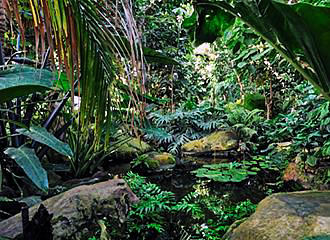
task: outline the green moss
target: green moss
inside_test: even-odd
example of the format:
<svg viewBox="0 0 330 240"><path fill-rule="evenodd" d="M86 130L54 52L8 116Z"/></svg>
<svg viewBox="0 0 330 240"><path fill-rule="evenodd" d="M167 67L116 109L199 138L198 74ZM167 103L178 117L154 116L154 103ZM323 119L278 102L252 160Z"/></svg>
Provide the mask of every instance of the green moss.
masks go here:
<svg viewBox="0 0 330 240"><path fill-rule="evenodd" d="M146 158L146 165L150 168L156 168L160 167L160 165L159 161L156 161L158 160L148 158L147 160Z"/></svg>
<svg viewBox="0 0 330 240"><path fill-rule="evenodd" d="M175 158L172 154L168 153L162 153L152 152L150 153L144 154L142 158L144 163L150 168L154 168L152 169L158 168L161 166L166 165L175 164Z"/></svg>
<svg viewBox="0 0 330 240"><path fill-rule="evenodd" d="M211 151L225 151L237 148L238 146L238 139L235 133L230 131L219 131L212 133L212 134L201 139L192 141L187 143L182 146L182 150L185 152L201 152L206 151L204 152Z"/></svg>
<svg viewBox="0 0 330 240"><path fill-rule="evenodd" d="M204 141L203 143L203 139L199 139L201 140L197 140L191 141L187 143L182 146L183 151L188 151L186 152L194 151L198 152L203 150L206 147Z"/></svg>
<svg viewBox="0 0 330 240"><path fill-rule="evenodd" d="M143 141L139 139L131 137L130 138L126 143L125 143L120 146L117 151L117 156L124 158L127 158L132 159L138 155L141 154L145 153L151 150L151 146Z"/></svg>
<svg viewBox="0 0 330 240"><path fill-rule="evenodd" d="M137 150L140 152L146 152L150 150L151 149L150 145L141 140L136 138L132 138L127 144L128 146Z"/></svg>

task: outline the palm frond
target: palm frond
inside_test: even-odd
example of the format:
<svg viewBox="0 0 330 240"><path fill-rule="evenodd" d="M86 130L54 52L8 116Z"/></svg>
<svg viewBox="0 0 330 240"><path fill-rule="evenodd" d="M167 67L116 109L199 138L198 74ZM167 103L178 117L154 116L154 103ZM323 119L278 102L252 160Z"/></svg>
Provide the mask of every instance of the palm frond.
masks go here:
<svg viewBox="0 0 330 240"><path fill-rule="evenodd" d="M79 92L82 96L80 117L81 127L85 128L92 123L96 125L96 132L99 136L101 132L101 125L111 120L111 107L112 101L109 87L112 82L119 81L125 78L130 91L131 99L131 104L139 113L143 112L143 104L139 104L142 100L134 93L138 90L144 94L145 68L140 34L137 29L133 14L131 0L119 0L115 2L108 0L103 1L89 0L68 0L52 1L42 0L40 4L30 0L35 26L38 30L47 29L47 37L49 46L57 53L59 65L58 69L63 71L63 66L71 83L72 99L74 94L73 84L75 79L79 79Z"/></svg>

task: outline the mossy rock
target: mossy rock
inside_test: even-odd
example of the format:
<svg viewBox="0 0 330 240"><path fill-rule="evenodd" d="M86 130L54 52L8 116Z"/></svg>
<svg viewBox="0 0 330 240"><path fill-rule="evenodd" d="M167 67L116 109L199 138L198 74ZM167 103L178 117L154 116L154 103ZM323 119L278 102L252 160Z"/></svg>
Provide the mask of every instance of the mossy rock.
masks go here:
<svg viewBox="0 0 330 240"><path fill-rule="evenodd" d="M230 131L218 131L198 140L191 141L183 145L181 149L184 155L191 155L202 156L204 155L215 154L216 156L216 152L222 152L237 149L239 145L239 141L237 136L234 132Z"/></svg>
<svg viewBox="0 0 330 240"><path fill-rule="evenodd" d="M223 239L230 240L280 240L278 239L285 240L322 239L327 239L330 234L330 191L303 191L305 192L282 193L274 194L261 201L258 205L255 213L237 227L233 227L225 234Z"/></svg>
<svg viewBox="0 0 330 240"><path fill-rule="evenodd" d="M304 189L319 189L323 190L330 189L330 184L326 181L328 174L329 169L325 168L318 168L312 167L305 162L307 162L304 154L300 153L295 157L293 161L289 163L285 170L284 170L282 179L286 182L290 183L290 184L294 183L300 186ZM314 157L308 154L307 159L308 161L308 157Z"/></svg>
<svg viewBox="0 0 330 240"><path fill-rule="evenodd" d="M123 223L126 219L128 213L127 209L139 200L123 179L115 179L90 185L84 185L74 188L50 198L42 202L50 214L54 214L51 220L53 231L53 240L72 239L86 239L82 237L85 229L90 232L95 228L94 223L106 216L111 216L113 222L118 222ZM20 239L19 237L23 232L21 212L9 218L0 222L0 236L4 238L15 239ZM33 217L39 208L39 204L29 208L29 215Z"/></svg>
<svg viewBox="0 0 330 240"><path fill-rule="evenodd" d="M163 153L153 152L149 152L151 153L144 154L138 158L142 159L141 160L141 162L145 164L148 168L153 169L157 169L165 167L170 165L174 165L176 162L175 158L172 154L164 152Z"/></svg>
<svg viewBox="0 0 330 240"><path fill-rule="evenodd" d="M145 153L151 151L152 147L148 144L140 139L132 137L128 137L129 138L128 141L121 145L120 146L117 150L114 157L122 159L126 161L128 160L132 160L137 157L137 156ZM123 137L122 137L123 139L127 137Z"/></svg>

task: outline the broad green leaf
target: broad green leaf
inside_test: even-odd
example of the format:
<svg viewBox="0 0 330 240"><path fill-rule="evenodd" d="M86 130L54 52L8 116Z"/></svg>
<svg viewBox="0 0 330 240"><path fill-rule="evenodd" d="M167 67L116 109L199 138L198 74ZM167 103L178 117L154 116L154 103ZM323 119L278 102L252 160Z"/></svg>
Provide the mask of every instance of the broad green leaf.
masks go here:
<svg viewBox="0 0 330 240"><path fill-rule="evenodd" d="M196 35L195 42L196 46L208 41L210 43L216 40L219 35L223 36L225 30L227 30L234 22L235 18L230 14L221 10L222 9L204 6L204 8L200 8L198 12L199 16L198 18L199 20L198 25L196 28Z"/></svg>
<svg viewBox="0 0 330 240"><path fill-rule="evenodd" d="M322 6L314 6L306 3L288 4L273 0L250 0L234 1L232 6L227 1L216 0L206 1L200 0L195 6L198 16L197 26L190 26L195 31L193 35L196 43L210 42L223 35L227 28L231 26L231 19L227 16L230 14L241 19L251 27L283 56L289 62L326 97L330 98L330 53L328 49L330 38L330 7ZM255 57L258 58L263 56L261 55Z"/></svg>
<svg viewBox="0 0 330 240"><path fill-rule="evenodd" d="M20 122L8 119L0 119L0 121L2 121L6 123L6 122L14 124L22 128L24 128L29 129L27 128L29 127L24 124Z"/></svg>
<svg viewBox="0 0 330 240"><path fill-rule="evenodd" d="M247 62L241 62L239 63L238 63L237 67L240 68L242 68L248 64Z"/></svg>
<svg viewBox="0 0 330 240"><path fill-rule="evenodd" d="M17 129L16 131L21 134L27 136L36 141L46 145L56 151L66 156L72 157L73 153L69 145L61 141L54 136L50 133L44 128L36 126L31 126L29 130L21 128L22 129Z"/></svg>
<svg viewBox="0 0 330 240"><path fill-rule="evenodd" d="M258 54L254 55L251 59L254 61L255 61L259 60L263 57L268 53L273 50L274 50L274 49L270 47L266 50L265 50Z"/></svg>
<svg viewBox="0 0 330 240"><path fill-rule="evenodd" d="M14 200L7 197L0 196L0 202L10 202L14 201Z"/></svg>
<svg viewBox="0 0 330 240"><path fill-rule="evenodd" d="M5 238L7 237L0 236L0 240L10 240L10 238Z"/></svg>
<svg viewBox="0 0 330 240"><path fill-rule="evenodd" d="M52 79L54 78L53 74L49 71L45 70L38 70L34 68L30 67L22 66L13 66L6 70L0 70L0 103L2 103L12 99L30 94L36 92L40 92L51 89L52 85Z"/></svg>
<svg viewBox="0 0 330 240"><path fill-rule="evenodd" d="M210 177L212 180L222 182L230 182L231 180L230 176L218 175L219 176ZM209 176L204 176L207 177Z"/></svg>
<svg viewBox="0 0 330 240"><path fill-rule="evenodd" d="M61 75L56 74L56 80L55 80L53 85L58 88L59 88L64 91L69 91L71 87L69 80L67 77L68 76L64 73L59 74Z"/></svg>
<svg viewBox="0 0 330 240"><path fill-rule="evenodd" d="M42 202L41 196L35 195L31 195L33 196L30 196L22 198L17 199L15 199L21 203L25 203L28 207L31 207Z"/></svg>
<svg viewBox="0 0 330 240"><path fill-rule="evenodd" d="M47 173L41 164L33 149L31 149L23 146L19 148L8 148L5 150L5 154L7 154L10 158L14 159L19 166L23 169L26 174L32 181L36 186L45 192L49 191L48 190L48 182Z"/></svg>
<svg viewBox="0 0 330 240"><path fill-rule="evenodd" d="M325 157L330 156L330 140L328 140L323 146L321 150L322 150L322 155Z"/></svg>

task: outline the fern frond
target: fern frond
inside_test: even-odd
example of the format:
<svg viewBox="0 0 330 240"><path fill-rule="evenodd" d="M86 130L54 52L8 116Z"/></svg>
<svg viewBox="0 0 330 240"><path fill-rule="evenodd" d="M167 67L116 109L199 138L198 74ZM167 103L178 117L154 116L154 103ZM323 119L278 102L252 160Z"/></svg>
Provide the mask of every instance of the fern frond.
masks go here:
<svg viewBox="0 0 330 240"><path fill-rule="evenodd" d="M198 139L204 136L203 132L196 131L195 129L191 128L187 128L187 129L184 134L185 134L188 139L193 140Z"/></svg>
<svg viewBox="0 0 330 240"><path fill-rule="evenodd" d="M199 120L194 121L194 124L200 129L204 131L209 131L217 129L224 124L224 123L225 122L220 119L214 119L212 120L203 121Z"/></svg>
<svg viewBox="0 0 330 240"><path fill-rule="evenodd" d="M157 127L158 126L162 126L166 124L169 124L172 120L173 122L173 118L172 114L163 114L159 111L154 111L156 112L150 113L150 118L153 119Z"/></svg>
<svg viewBox="0 0 330 240"><path fill-rule="evenodd" d="M173 207L176 211L184 212L188 214L188 213L192 215L193 218L198 219L202 218L204 216L203 211L198 203L195 202L195 201L198 196L199 195L195 192L190 192L192 193L187 194L182 200Z"/></svg>
<svg viewBox="0 0 330 240"><path fill-rule="evenodd" d="M149 140L154 140L161 144L162 143L170 143L174 141L174 136L170 133L161 128L147 128L142 130L146 133L145 138Z"/></svg>

